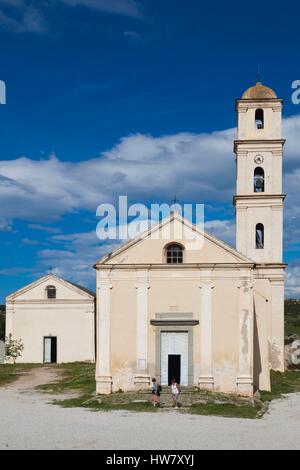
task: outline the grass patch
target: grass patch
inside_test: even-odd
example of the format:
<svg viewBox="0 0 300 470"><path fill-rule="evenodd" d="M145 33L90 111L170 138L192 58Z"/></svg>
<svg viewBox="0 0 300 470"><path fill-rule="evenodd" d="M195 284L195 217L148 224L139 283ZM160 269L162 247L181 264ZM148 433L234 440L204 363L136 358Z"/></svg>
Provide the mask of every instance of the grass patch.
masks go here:
<svg viewBox="0 0 300 470"><path fill-rule="evenodd" d="M55 400L51 403L59 405L65 408L69 408L78 407L86 408L93 411L106 411L123 410L139 412L155 412L159 409L154 407L150 401L142 402L114 402L114 395L111 395L110 398L102 399L92 398L85 396L63 400Z"/></svg>
<svg viewBox="0 0 300 470"><path fill-rule="evenodd" d="M4 386L8 384L13 382L19 378L21 374L29 371L35 367L39 367L42 365L38 364L0 364L0 386Z"/></svg>
<svg viewBox="0 0 300 470"><path fill-rule="evenodd" d="M300 392L300 370L288 370L283 373L276 371L271 371L271 391L261 391L261 399L263 402L281 398L284 394Z"/></svg>
<svg viewBox="0 0 300 470"><path fill-rule="evenodd" d="M188 413L194 414L205 415L209 415L227 417L243 418L252 419L258 418L263 416L264 411L262 403L251 404L247 404L225 403L221 404L213 403L206 403L204 404L194 404L188 409Z"/></svg>

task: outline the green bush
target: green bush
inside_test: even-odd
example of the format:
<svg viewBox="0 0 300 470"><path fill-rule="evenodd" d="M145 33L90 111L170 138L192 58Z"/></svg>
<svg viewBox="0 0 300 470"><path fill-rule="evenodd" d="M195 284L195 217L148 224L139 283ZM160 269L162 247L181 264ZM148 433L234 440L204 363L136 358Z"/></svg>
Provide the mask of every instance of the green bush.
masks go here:
<svg viewBox="0 0 300 470"><path fill-rule="evenodd" d="M300 301L298 300L294 300L290 299L285 301L285 336L297 335L300 336Z"/></svg>

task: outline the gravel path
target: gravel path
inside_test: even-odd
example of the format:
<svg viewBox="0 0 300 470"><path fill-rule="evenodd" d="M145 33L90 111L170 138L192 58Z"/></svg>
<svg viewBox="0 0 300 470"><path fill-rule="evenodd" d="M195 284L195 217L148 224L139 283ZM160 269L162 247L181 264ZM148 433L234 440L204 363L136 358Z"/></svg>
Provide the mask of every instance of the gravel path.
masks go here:
<svg viewBox="0 0 300 470"><path fill-rule="evenodd" d="M263 419L253 420L187 415L181 414L175 411L153 413L135 413L123 411L103 412L92 412L82 409L66 409L49 404L50 397L32 390L32 386L47 381L53 381L54 371L46 371L44 367L43 378L39 374L39 369L35 369L32 376L26 375L10 386L0 389L0 449L202 449L300 449L300 394L294 394L272 403L270 411Z"/></svg>

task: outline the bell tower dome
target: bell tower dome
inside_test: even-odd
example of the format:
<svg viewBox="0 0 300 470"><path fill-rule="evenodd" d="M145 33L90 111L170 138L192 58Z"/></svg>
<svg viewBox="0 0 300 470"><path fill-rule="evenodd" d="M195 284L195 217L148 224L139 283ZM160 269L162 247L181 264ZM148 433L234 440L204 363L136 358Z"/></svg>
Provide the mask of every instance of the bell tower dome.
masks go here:
<svg viewBox="0 0 300 470"><path fill-rule="evenodd" d="M237 175L236 192L234 203L236 210L236 248L241 252L258 263L282 263L283 219L283 203L285 196L282 192L282 164L284 140L282 138L281 129L282 107L283 100L277 97L275 92L271 89L258 82L243 93L242 98L236 101L237 123L237 139L234 146L234 151L236 155Z"/></svg>

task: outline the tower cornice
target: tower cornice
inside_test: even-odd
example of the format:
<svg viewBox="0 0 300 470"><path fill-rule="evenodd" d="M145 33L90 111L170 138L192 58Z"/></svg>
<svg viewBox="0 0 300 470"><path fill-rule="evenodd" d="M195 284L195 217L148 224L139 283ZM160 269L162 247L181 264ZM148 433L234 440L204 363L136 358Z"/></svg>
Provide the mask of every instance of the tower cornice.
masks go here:
<svg viewBox="0 0 300 470"><path fill-rule="evenodd" d="M264 139L260 140L256 139L257 140L250 140L245 139L241 140L235 140L234 143L234 151L236 154L237 147L242 145L249 146L261 145L263 144L269 147L273 145L282 145L282 147L283 147L286 141L286 139Z"/></svg>
<svg viewBox="0 0 300 470"><path fill-rule="evenodd" d="M265 99L267 98L261 99L241 99L241 98L235 100L235 108L236 112L239 106L246 107L244 108L256 107L258 103L260 106L263 102L265 105L265 107L268 107L268 103L270 107L274 107L274 104L279 103L280 103L281 107L284 100L281 98L271 98Z"/></svg>
<svg viewBox="0 0 300 470"><path fill-rule="evenodd" d="M278 194L268 193L270 194L264 193L251 193L253 194L249 194L235 195L233 198L233 204L236 205L236 201L238 200L245 201L255 201L262 200L260 201L266 200L270 201L272 199L278 201L284 201L286 194Z"/></svg>

